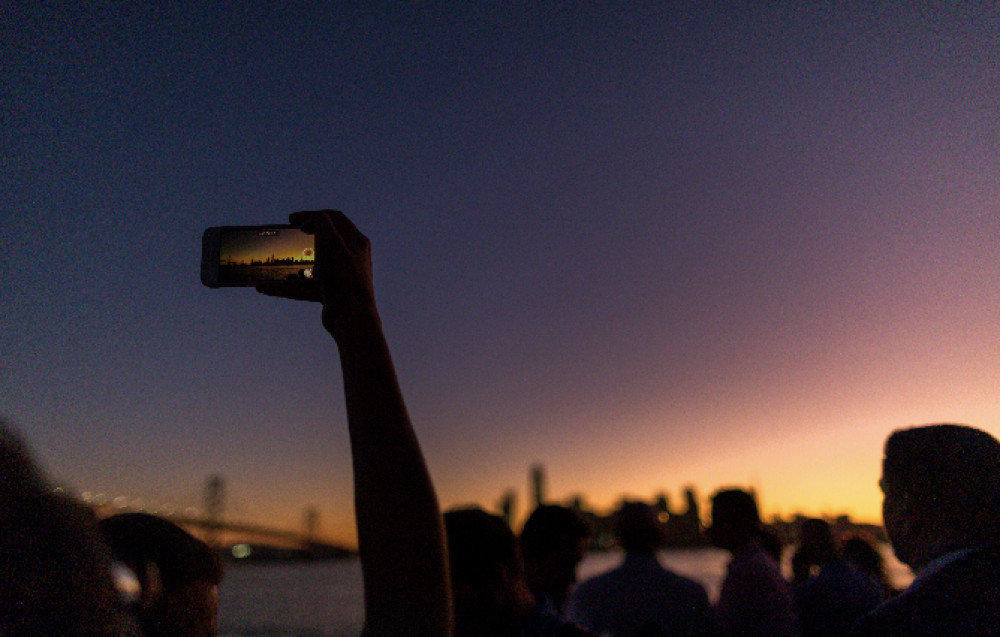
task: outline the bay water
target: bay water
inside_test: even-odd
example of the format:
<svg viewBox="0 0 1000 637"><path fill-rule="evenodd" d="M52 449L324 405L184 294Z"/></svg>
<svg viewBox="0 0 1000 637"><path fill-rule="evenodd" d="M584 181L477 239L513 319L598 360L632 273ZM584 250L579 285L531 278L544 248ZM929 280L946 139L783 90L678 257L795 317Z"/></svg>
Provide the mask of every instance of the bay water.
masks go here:
<svg viewBox="0 0 1000 637"><path fill-rule="evenodd" d="M360 564L357 559L303 563L238 564L230 566L220 589L220 637L346 637L359 635L363 624L363 591ZM704 584L711 600L716 601L729 557L727 553L717 548L665 550L658 555L666 567ZM578 577L581 581L617 566L623 558L620 551L589 554L578 567ZM897 587L905 587L912 579L912 573L892 556L887 545L883 550L890 578ZM788 565L790 552L784 561Z"/></svg>

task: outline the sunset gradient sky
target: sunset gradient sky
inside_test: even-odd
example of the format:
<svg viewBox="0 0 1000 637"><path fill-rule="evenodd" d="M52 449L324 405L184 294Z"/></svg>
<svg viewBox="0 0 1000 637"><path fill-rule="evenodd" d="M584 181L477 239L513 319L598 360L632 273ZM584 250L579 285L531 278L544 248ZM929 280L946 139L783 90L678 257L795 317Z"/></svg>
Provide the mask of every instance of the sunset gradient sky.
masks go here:
<svg viewBox="0 0 1000 637"><path fill-rule="evenodd" d="M196 506L209 474L225 476L229 518L299 528L305 507L318 506L321 532L334 541L354 542L349 448L335 346L321 328L318 307L199 284L200 239L206 226L284 223L290 211L334 207L346 211L373 242L378 302L408 404L443 505L474 502L493 508L505 489L516 488L525 514L529 467L544 463L552 500L580 493L594 508L610 509L621 495L649 498L665 490L676 504L689 483L704 497L722 485L756 486L766 515L841 513L878 522L881 443L894 427L957 420L1000 434L1000 14L995 3L688 2L584 3L247 3L159 8L120 3L13 3L2 19L2 272L0 411L22 431L52 477L78 490Z"/></svg>

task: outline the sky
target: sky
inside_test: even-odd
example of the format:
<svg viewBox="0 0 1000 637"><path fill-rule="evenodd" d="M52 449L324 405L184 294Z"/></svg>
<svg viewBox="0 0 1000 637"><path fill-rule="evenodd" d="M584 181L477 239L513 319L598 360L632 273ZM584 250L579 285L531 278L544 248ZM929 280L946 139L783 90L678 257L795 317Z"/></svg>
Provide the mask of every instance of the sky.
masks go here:
<svg viewBox="0 0 1000 637"><path fill-rule="evenodd" d="M549 500L581 495L592 508L607 512L623 496L651 499L662 491L679 507L683 487L694 486L702 499L721 486L755 487L765 516L840 514L879 522L878 474L883 440L895 428L927 422L965 422L1000 435L1000 12L994 3L700 2L404 3L192 3L182 6L14 2L0 11L2 311L0 315L0 414L19 429L52 479L79 492L108 494L151 506L198 506L209 475L225 477L227 518L300 529L306 507L317 507L321 536L354 543L350 458L336 348L321 326L318 307L237 289L209 289L199 282L202 232L210 226L284 223L292 210L343 209L372 240L377 299L407 404L443 506L476 503L493 510L506 489L517 490L519 515L527 514L529 468L545 465Z"/></svg>

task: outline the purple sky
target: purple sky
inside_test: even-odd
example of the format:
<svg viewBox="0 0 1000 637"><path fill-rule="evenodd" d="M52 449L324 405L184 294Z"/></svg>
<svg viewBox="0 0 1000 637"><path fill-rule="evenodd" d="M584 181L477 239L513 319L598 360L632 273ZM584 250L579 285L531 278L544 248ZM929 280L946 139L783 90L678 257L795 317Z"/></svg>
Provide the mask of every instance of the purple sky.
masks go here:
<svg viewBox="0 0 1000 637"><path fill-rule="evenodd" d="M722 484L757 485L768 513L846 513L877 519L880 443L895 426L942 420L964 421L1000 434L1000 14L994 3L931 4L630 3L628 9L580 2L467 7L464 3L294 5L267 3L162 9L98 2L82 7L15 2L2 21L3 279L0 409L22 431L53 477L80 490L196 506L205 477L216 472L227 478L230 517L298 526L305 506L318 505L323 529L332 539L352 540L349 454L335 347L319 326L319 308L262 297L249 290L209 290L199 283L200 237L206 226L283 223L292 210L337 207L373 239L377 294L401 381L443 503L495 503L506 488L518 488L524 514L528 466L545 462L554 500L580 491L597 508L611 507L620 493L644 497L694 484L704 496Z"/></svg>

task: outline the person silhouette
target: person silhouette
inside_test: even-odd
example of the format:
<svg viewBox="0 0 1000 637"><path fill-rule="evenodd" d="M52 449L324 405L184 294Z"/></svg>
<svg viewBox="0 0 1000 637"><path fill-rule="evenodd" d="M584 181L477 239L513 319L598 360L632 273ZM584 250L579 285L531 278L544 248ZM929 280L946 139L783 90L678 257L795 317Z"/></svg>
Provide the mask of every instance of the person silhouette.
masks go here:
<svg viewBox="0 0 1000 637"><path fill-rule="evenodd" d="M4 422L0 419L0 635L46 637L56 635L70 635L86 637L139 637L138 626L118 602L111 575L111 559L106 547L99 541L94 514L74 501L55 492L44 477L24 443Z"/></svg>
<svg viewBox="0 0 1000 637"><path fill-rule="evenodd" d="M560 614L572 587L576 582L576 568L585 555L590 531L586 521L575 510L559 505L543 505L538 506L527 519L522 529L519 542L525 569L525 578L533 594L541 605L556 614Z"/></svg>
<svg viewBox="0 0 1000 637"><path fill-rule="evenodd" d="M444 514L454 600L456 637L595 637L572 623L563 620L537 602L527 583L520 554L514 534L504 520L477 507L451 509Z"/></svg>
<svg viewBox="0 0 1000 637"><path fill-rule="evenodd" d="M846 561L866 573L880 585L883 599L888 599L897 593L890 580L886 568L884 558L876 546L876 541L865 533L855 532L844 539L841 546L841 553Z"/></svg>
<svg viewBox="0 0 1000 637"><path fill-rule="evenodd" d="M877 607L855 626L852 636L890 635L967 637L1000 634L1000 443L990 433L961 424L932 424L896 430L886 439L880 484L883 494L883 521L896 557L911 568L917 577L903 592Z"/></svg>
<svg viewBox="0 0 1000 637"><path fill-rule="evenodd" d="M207 544L168 520L146 513L123 513L100 520L97 526L102 538L111 549L113 557L136 576L140 586L136 598L130 605L139 622L145 637L212 637L217 633L218 587L223 577L223 568L220 560Z"/></svg>
<svg viewBox="0 0 1000 637"><path fill-rule="evenodd" d="M762 527L759 532L758 537L758 541L762 549L774 562L780 569L782 562L782 556L784 548L782 540L776 532L768 528Z"/></svg>
<svg viewBox="0 0 1000 637"><path fill-rule="evenodd" d="M594 632L612 637L709 636L718 635L718 626L705 589L701 584L676 574L660 565L655 554L663 545L662 531L655 513L649 505L641 502L626 502L617 515L616 536L625 553L624 562L614 569L582 582L572 593L567 608L567 618Z"/></svg>
<svg viewBox="0 0 1000 637"><path fill-rule="evenodd" d="M757 506L752 494L736 488L717 491L712 498L712 524L708 532L713 544L732 553L716 608L724 636L796 637L799 633L791 590L772 558L763 551L758 540L761 523Z"/></svg>
<svg viewBox="0 0 1000 637"><path fill-rule="evenodd" d="M883 599L882 590L878 582L864 572L845 561L838 553L833 539L831 527L825 520L812 518L804 521L801 527L799 546L792 559L794 579L794 599L803 637L839 637L847 634L856 622L879 604Z"/></svg>

